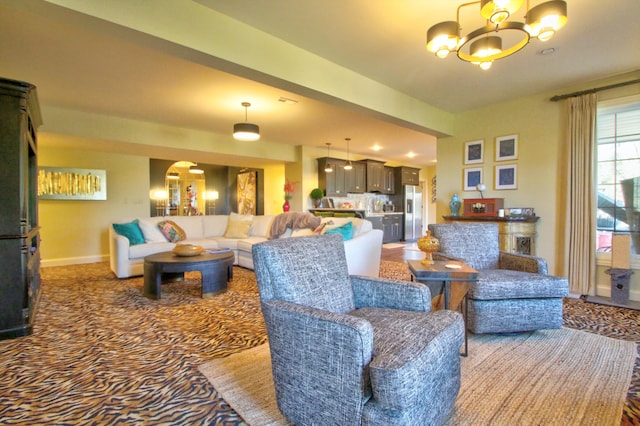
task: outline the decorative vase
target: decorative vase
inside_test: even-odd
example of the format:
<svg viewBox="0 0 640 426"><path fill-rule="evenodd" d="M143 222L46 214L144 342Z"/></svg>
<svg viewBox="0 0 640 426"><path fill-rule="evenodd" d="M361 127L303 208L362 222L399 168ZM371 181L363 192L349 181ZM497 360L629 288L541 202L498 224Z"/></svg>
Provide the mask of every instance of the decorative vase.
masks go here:
<svg viewBox="0 0 640 426"><path fill-rule="evenodd" d="M459 212L461 204L461 203L456 193L455 192L449 204L450 210L450 215L453 216L459 216Z"/></svg>
<svg viewBox="0 0 640 426"><path fill-rule="evenodd" d="M431 236L431 231L427 230L426 235L422 237L417 240L417 244L419 249L426 254L426 257L420 262L424 265L430 265L434 263L432 256L432 253L439 251L440 245L439 240L436 238Z"/></svg>
<svg viewBox="0 0 640 426"><path fill-rule="evenodd" d="M282 207L283 208L283 212L289 212L290 208L289 200L287 199L285 199L285 201Z"/></svg>

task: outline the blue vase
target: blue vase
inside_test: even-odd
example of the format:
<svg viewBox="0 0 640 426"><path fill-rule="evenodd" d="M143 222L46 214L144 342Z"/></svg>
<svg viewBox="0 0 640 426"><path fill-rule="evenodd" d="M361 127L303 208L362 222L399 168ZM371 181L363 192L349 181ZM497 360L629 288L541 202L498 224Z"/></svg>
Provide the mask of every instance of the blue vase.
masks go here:
<svg viewBox="0 0 640 426"><path fill-rule="evenodd" d="M449 204L450 210L450 215L453 216L459 216L459 212L461 204L461 203L456 193L455 195L455 192Z"/></svg>

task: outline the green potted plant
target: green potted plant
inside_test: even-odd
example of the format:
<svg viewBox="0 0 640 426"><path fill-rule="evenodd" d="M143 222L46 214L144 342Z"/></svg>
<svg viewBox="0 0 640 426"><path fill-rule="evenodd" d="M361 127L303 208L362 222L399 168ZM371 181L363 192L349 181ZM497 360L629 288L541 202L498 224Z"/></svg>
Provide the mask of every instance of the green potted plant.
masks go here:
<svg viewBox="0 0 640 426"><path fill-rule="evenodd" d="M322 189L318 188L313 188L310 193L310 197L313 201L313 204L316 208L320 206L320 201L324 196Z"/></svg>

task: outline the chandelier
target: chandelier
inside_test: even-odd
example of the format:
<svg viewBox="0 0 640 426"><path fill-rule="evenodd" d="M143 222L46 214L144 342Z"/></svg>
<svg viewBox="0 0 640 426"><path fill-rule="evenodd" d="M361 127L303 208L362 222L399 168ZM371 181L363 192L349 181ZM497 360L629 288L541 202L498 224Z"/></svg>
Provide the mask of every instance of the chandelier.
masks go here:
<svg viewBox="0 0 640 426"><path fill-rule="evenodd" d="M476 65L485 70L490 68L494 60L504 58L517 52L526 46L531 38L536 38L541 41L548 41L567 22L567 3L562 0L554 0L545 2L531 8L526 0L525 23L508 19L523 6L524 0L481 0L462 4L457 9L456 21L446 21L433 25L427 32L427 49L440 58L446 58L450 52L455 52L460 59ZM460 11L463 7L479 5L480 16L486 20L486 25L475 30L461 38ZM503 36L508 42L508 47L503 47Z"/></svg>

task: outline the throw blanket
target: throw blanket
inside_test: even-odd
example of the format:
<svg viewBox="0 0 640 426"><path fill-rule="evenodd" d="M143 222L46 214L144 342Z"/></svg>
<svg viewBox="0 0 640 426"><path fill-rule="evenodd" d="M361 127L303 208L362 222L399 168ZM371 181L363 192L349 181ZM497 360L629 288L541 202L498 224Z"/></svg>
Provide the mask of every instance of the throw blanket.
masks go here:
<svg viewBox="0 0 640 426"><path fill-rule="evenodd" d="M285 233L287 228L296 229L301 229L308 228L313 230L319 226L322 218L309 213L299 212L288 212L280 214L274 218L271 226L269 239L274 239Z"/></svg>

